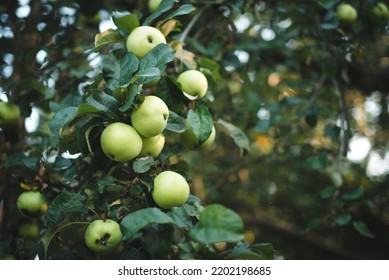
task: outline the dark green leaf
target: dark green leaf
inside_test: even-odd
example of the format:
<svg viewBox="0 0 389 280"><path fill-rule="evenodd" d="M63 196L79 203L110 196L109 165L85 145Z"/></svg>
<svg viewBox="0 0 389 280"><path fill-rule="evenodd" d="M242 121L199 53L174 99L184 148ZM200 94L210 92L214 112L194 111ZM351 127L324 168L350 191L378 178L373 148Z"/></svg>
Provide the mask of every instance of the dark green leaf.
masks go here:
<svg viewBox="0 0 389 280"><path fill-rule="evenodd" d="M75 107L68 107L63 109L62 109L54 114L53 118L49 125L51 132L51 140L53 144L57 142L60 136L59 133L61 128L67 125L70 121L74 119L79 108Z"/></svg>
<svg viewBox="0 0 389 280"><path fill-rule="evenodd" d="M125 104L119 108L120 113L121 112L125 112L129 110L132 106L134 103L135 99L139 93L140 91L140 85L131 85L126 94L125 98Z"/></svg>
<svg viewBox="0 0 389 280"><path fill-rule="evenodd" d="M113 12L112 15L112 19L115 25L124 32L131 33L131 31L140 25L138 18L134 15L128 12Z"/></svg>
<svg viewBox="0 0 389 280"><path fill-rule="evenodd" d="M255 251L248 247L248 245L243 243L239 243L238 245L234 247L232 251L228 254L228 259L233 259L258 260L273 259L270 254L270 258L259 250L255 250ZM273 249L271 245L267 244L267 246L271 246L271 251L273 251Z"/></svg>
<svg viewBox="0 0 389 280"><path fill-rule="evenodd" d="M150 68L158 68L161 72L165 71L166 67L166 64L172 61L175 55L175 51L172 50L169 46L169 45L161 43L156 46L141 59L139 65L139 69L142 70L146 70Z"/></svg>
<svg viewBox="0 0 389 280"><path fill-rule="evenodd" d="M111 29L107 29L109 30L100 33L95 36L95 49L98 50L99 50L105 46L106 46L113 43L125 43L125 39L118 31Z"/></svg>
<svg viewBox="0 0 389 280"><path fill-rule="evenodd" d="M358 187L358 188L351 192L345 193L344 192L341 196L342 199L347 200L356 200L362 197L364 193L364 190L360 187Z"/></svg>
<svg viewBox="0 0 389 280"><path fill-rule="evenodd" d="M182 117L172 111L170 111L169 114L168 123L167 121L166 129L173 132L179 133L183 132L187 129L186 122L185 118Z"/></svg>
<svg viewBox="0 0 389 280"><path fill-rule="evenodd" d="M63 170L68 168L72 166L72 161L70 159L64 158L60 156L57 156L53 165L53 169L57 171Z"/></svg>
<svg viewBox="0 0 389 280"><path fill-rule="evenodd" d="M228 242L238 242L244 238L243 231L243 222L238 214L231 210L221 205L217 204L213 204L206 207L200 214L200 219L198 223L189 231L189 234L194 240L205 243Z"/></svg>
<svg viewBox="0 0 389 280"><path fill-rule="evenodd" d="M166 17L164 17L164 19L165 21L173 18L178 16L190 14L191 12L195 10L194 6L190 4L184 4L177 9Z"/></svg>
<svg viewBox="0 0 389 280"><path fill-rule="evenodd" d="M219 119L217 123L220 124L226 128L234 142L239 148L241 152L242 156L245 152L250 152L250 148L249 141L245 133L240 129L234 125L221 119Z"/></svg>
<svg viewBox="0 0 389 280"><path fill-rule="evenodd" d="M86 211L85 205L86 197L78 193L64 191L60 192L50 204L47 212L45 216L46 222L49 227L53 226L60 222L63 215L70 213L82 213Z"/></svg>
<svg viewBox="0 0 389 280"><path fill-rule="evenodd" d="M374 238L375 236L375 234L371 232L371 231L363 221L357 220L359 221L355 221L352 223L354 228L356 229L358 233L359 233L363 236L369 238Z"/></svg>
<svg viewBox="0 0 389 280"><path fill-rule="evenodd" d="M136 233L145 228L153 224L169 224L173 223L172 218L167 215L157 208L145 208L129 214L121 220L121 229L123 233L123 239L126 240L132 237Z"/></svg>
<svg viewBox="0 0 389 280"><path fill-rule="evenodd" d="M323 169L327 166L327 162L328 158L326 153L321 153L321 154L313 156L307 158L304 163L307 168L318 170Z"/></svg>
<svg viewBox="0 0 389 280"><path fill-rule="evenodd" d="M336 216L334 220L337 225L342 226L347 224L351 221L352 217L351 214L347 213L342 213L344 214L340 214Z"/></svg>
<svg viewBox="0 0 389 280"><path fill-rule="evenodd" d="M133 166L133 168L134 172L139 173L144 173L148 171L154 164L155 166L155 161L153 157L151 156L147 156L149 157L142 158L138 158L134 161Z"/></svg>
<svg viewBox="0 0 389 280"><path fill-rule="evenodd" d="M158 68L152 67L154 68L149 68L144 70L140 70L136 73L131 82L132 82L139 85L140 84L145 84L153 81L160 78L161 76L161 72Z"/></svg>
<svg viewBox="0 0 389 280"><path fill-rule="evenodd" d="M339 137L340 132L340 128L339 127L335 125L328 124L325 126L324 133L325 135L329 137L334 141L336 141Z"/></svg>
<svg viewBox="0 0 389 280"><path fill-rule="evenodd" d="M119 87L125 87L129 85L133 76L139 65L139 61L137 57L132 53L127 53L123 55L120 59L117 59L115 55L112 52L111 54L104 56L102 60L102 68L103 76L107 83L107 85L113 92Z"/></svg>
<svg viewBox="0 0 389 280"><path fill-rule="evenodd" d="M143 234L143 244L146 250L152 258L162 258L167 255L172 251L172 246L174 243L174 228L169 224L154 224L145 228Z"/></svg>
<svg viewBox="0 0 389 280"><path fill-rule="evenodd" d="M101 179L98 179L96 182L98 188L98 192L101 193L105 192L104 191L104 188L112 184L116 181L116 178L115 178L111 176L107 176Z"/></svg>
<svg viewBox="0 0 389 280"><path fill-rule="evenodd" d="M173 8L174 2L174 0L163 0L159 5L157 9L148 17L144 20L143 25L150 25L151 22L160 16L164 13L168 11Z"/></svg>
<svg viewBox="0 0 389 280"><path fill-rule="evenodd" d="M188 112L187 116L187 120L198 140L200 145L208 139L212 131L213 123L212 117L208 109L205 105L200 104L197 110L190 109Z"/></svg>

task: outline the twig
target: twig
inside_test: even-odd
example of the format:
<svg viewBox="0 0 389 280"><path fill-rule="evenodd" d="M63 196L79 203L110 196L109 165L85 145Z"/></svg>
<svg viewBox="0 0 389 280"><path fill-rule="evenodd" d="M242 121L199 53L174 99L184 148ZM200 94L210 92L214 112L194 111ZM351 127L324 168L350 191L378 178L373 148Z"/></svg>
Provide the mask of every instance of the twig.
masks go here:
<svg viewBox="0 0 389 280"><path fill-rule="evenodd" d="M188 34L193 27L194 25L198 20L204 12L210 5L206 5L200 9L198 13L194 16L188 24L185 29L181 35L179 39L179 42L183 43L185 40Z"/></svg>
<svg viewBox="0 0 389 280"><path fill-rule="evenodd" d="M340 118L340 128L341 130L340 137L341 144L339 154L341 157L345 157L347 155L349 148L349 144L348 129L349 123L348 118L346 101L345 96L343 91L340 87L338 83L335 79L332 79L333 84L336 91L339 95Z"/></svg>

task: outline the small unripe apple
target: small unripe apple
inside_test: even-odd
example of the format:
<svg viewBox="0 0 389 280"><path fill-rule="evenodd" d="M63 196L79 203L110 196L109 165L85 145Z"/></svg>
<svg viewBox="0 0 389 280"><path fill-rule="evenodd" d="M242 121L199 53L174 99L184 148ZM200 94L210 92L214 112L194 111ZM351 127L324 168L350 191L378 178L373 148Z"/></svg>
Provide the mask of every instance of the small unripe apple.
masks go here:
<svg viewBox="0 0 389 280"><path fill-rule="evenodd" d="M148 155L150 155L154 157L154 158L158 156L160 154L163 149L165 142L165 137L162 133L158 135L153 137L142 137L143 144L142 149L139 155L140 157L144 157Z"/></svg>
<svg viewBox="0 0 389 280"><path fill-rule="evenodd" d="M208 87L208 83L207 79L203 73L197 70L187 70L179 75L176 82L180 83L182 91L183 91L186 96L190 99L199 99L204 97L207 91Z"/></svg>
<svg viewBox="0 0 389 280"><path fill-rule="evenodd" d="M150 11L150 12L154 12L159 6L162 1L163 0L149 0L148 3L148 7Z"/></svg>
<svg viewBox="0 0 389 280"><path fill-rule="evenodd" d="M144 137L152 137L156 136L161 133L166 127L169 115L169 109L164 101L160 97L150 95L145 97L144 101L136 108L135 108L131 114L131 121L134 128Z"/></svg>
<svg viewBox="0 0 389 280"><path fill-rule="evenodd" d="M0 102L0 127L3 128L11 128L17 126L19 120L21 115L19 107L17 105L7 102Z"/></svg>
<svg viewBox="0 0 389 280"><path fill-rule="evenodd" d="M381 2L378 2L372 9L372 14L378 18L387 19L389 19L389 9L387 5Z"/></svg>
<svg viewBox="0 0 389 280"><path fill-rule="evenodd" d="M216 130L214 125L213 125L211 135L207 138L208 139L201 144L200 145L196 136L193 131L188 122L187 121L187 125L188 129L182 133L181 134L181 138L182 140L184 145L189 149L198 149L196 148L204 149L209 147L214 143L216 136Z"/></svg>
<svg viewBox="0 0 389 280"><path fill-rule="evenodd" d="M22 215L29 217L38 217L46 213L48 208L48 204L46 199L45 197L41 192L37 191L26 191L22 193L21 193L18 198L16 204L18 209Z"/></svg>
<svg viewBox="0 0 389 280"><path fill-rule="evenodd" d="M158 206L164 209L169 209L173 207L181 206L189 199L190 189L188 183L182 175L176 172L172 171L163 171L154 178L154 188L152 192L152 196L154 200Z"/></svg>
<svg viewBox="0 0 389 280"><path fill-rule="evenodd" d="M92 222L87 228L85 232L85 242L88 248L95 253L106 254L112 253L116 251L119 247L122 241L123 236L121 231L120 226L116 221L109 219L103 220L99 219Z"/></svg>
<svg viewBox="0 0 389 280"><path fill-rule="evenodd" d="M19 228L19 235L25 238L32 239L38 239L40 235L40 226L36 223L32 222L30 223L26 223L22 224Z"/></svg>
<svg viewBox="0 0 389 280"><path fill-rule="evenodd" d="M338 5L336 13L340 20L347 22L353 22L357 19L358 15L356 10L352 5L345 3Z"/></svg>
<svg viewBox="0 0 389 280"><path fill-rule="evenodd" d="M141 26L134 29L130 34L127 39L126 45L128 52L134 53L139 59L143 58L146 54L156 46L162 43L166 44L166 39L164 35L156 28L148 26Z"/></svg>
<svg viewBox="0 0 389 280"><path fill-rule="evenodd" d="M127 124L119 122L115 122L107 126L103 131L100 138L100 141L103 152L111 159L115 161L121 162L125 162L133 159L138 156L142 148L142 141L141 137L135 129L131 126Z"/></svg>

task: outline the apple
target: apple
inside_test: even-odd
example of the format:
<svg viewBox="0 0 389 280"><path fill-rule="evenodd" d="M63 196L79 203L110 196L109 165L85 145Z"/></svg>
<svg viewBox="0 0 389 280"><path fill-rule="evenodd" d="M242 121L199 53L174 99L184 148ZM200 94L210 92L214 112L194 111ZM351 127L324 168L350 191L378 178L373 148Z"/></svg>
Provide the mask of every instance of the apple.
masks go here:
<svg viewBox="0 0 389 280"><path fill-rule="evenodd" d="M353 22L357 19L358 15L356 10L352 5L345 3L338 5L336 13L340 20L347 22Z"/></svg>
<svg viewBox="0 0 389 280"><path fill-rule="evenodd" d="M150 11L150 12L154 12L158 7L162 1L163 0L149 0L148 3L148 7Z"/></svg>
<svg viewBox="0 0 389 280"><path fill-rule="evenodd" d="M149 26L141 26L134 29L130 34L127 39L126 46L128 51L133 53L140 59L144 57L149 51L159 44L163 43L166 44L166 39L164 35L156 28Z"/></svg>
<svg viewBox="0 0 389 280"><path fill-rule="evenodd" d="M131 121L134 128L144 137L153 137L158 135L162 133L166 126L169 115L169 109L163 100L159 97L150 95L145 97L144 101L136 108L132 111L131 116Z"/></svg>
<svg viewBox="0 0 389 280"><path fill-rule="evenodd" d="M16 204L18 209L22 215L29 217L36 217L42 215L47 212L48 206L48 205L47 201L45 197L41 192L37 191L26 191L22 193L21 193L18 198Z"/></svg>
<svg viewBox="0 0 389 280"><path fill-rule="evenodd" d="M135 129L131 126L127 124L120 122L116 122L107 126L103 131L100 138L100 141L103 152L112 160L120 162L125 162L133 159L138 156L142 148L142 138Z"/></svg>
<svg viewBox="0 0 389 280"><path fill-rule="evenodd" d="M213 125L211 135L207 138L208 139L201 144L200 145L196 136L193 131L188 122L187 123L186 122L188 129L182 133L181 134L181 138L184 145L189 149L198 149L196 148L204 149L209 147L214 143L216 136L216 130L214 125Z"/></svg>
<svg viewBox="0 0 389 280"><path fill-rule="evenodd" d="M372 13L378 18L389 19L389 8L384 3L380 2L378 2L372 9Z"/></svg>
<svg viewBox="0 0 389 280"><path fill-rule="evenodd" d="M84 236L87 247L92 251L96 253L105 254L113 253L118 249L121 244L123 235L120 229L120 225L116 221L109 219L104 220L100 219L92 222L87 228Z"/></svg>
<svg viewBox="0 0 389 280"><path fill-rule="evenodd" d="M38 224L36 223L25 223L21 225L18 230L20 236L23 236L24 238L33 239L38 239L40 235L40 228Z"/></svg>
<svg viewBox="0 0 389 280"><path fill-rule="evenodd" d="M19 120L21 115L19 107L17 105L7 102L0 102L0 127L3 128L11 128L17 126Z"/></svg>
<svg viewBox="0 0 389 280"><path fill-rule="evenodd" d="M197 70L187 70L179 75L176 82L180 83L183 92L184 92L185 96L192 100L197 99L204 97L207 91L208 87L208 83L207 79L203 73Z"/></svg>
<svg viewBox="0 0 389 280"><path fill-rule="evenodd" d="M154 187L152 192L152 196L155 202L160 208L165 209L170 209L170 208L183 205L188 200L190 192L189 186L187 182L184 177L180 174L176 172L172 171L163 171L154 178Z"/></svg>
<svg viewBox="0 0 389 280"><path fill-rule="evenodd" d="M165 138L163 134L159 134L159 135L152 137L142 137L143 144L142 149L139 155L140 157L144 157L148 155L150 155L154 157L154 158L158 156L160 154L163 149L165 142Z"/></svg>

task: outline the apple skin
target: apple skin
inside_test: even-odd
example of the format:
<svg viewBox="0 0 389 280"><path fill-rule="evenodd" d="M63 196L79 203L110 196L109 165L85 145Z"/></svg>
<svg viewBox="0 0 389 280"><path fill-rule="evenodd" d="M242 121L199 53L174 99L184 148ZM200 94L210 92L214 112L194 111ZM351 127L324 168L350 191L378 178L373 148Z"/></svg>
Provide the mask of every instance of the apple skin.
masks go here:
<svg viewBox="0 0 389 280"><path fill-rule="evenodd" d="M216 136L216 130L214 125L213 125L211 134L210 135L207 139L208 140L204 141L200 146L196 136L190 126L188 122L187 123L188 129L182 133L181 134L181 139L185 147L192 150L200 148L200 149L204 149L208 148L214 143Z"/></svg>
<svg viewBox="0 0 389 280"><path fill-rule="evenodd" d="M356 21L358 15L356 10L352 5L345 3L338 5L336 13L340 20L347 22L351 22L349 23Z"/></svg>
<svg viewBox="0 0 389 280"><path fill-rule="evenodd" d="M38 224L36 223L25 223L20 226L18 231L20 236L22 236L22 237L35 240L39 238L40 234L40 228Z"/></svg>
<svg viewBox="0 0 389 280"><path fill-rule="evenodd" d="M46 199L45 197L41 192L37 191L25 191L20 194L16 202L17 208L22 215L29 217L37 217L42 215L46 213L48 208L48 204Z"/></svg>
<svg viewBox="0 0 389 280"><path fill-rule="evenodd" d="M133 110L131 114L131 121L134 128L144 137L152 137L156 136L161 133L166 127L169 115L169 109L164 101L160 97L150 95L145 97L143 103Z"/></svg>
<svg viewBox="0 0 389 280"><path fill-rule="evenodd" d="M128 51L133 53L140 59L144 57L149 51L159 44L163 43L166 44L166 39L164 35L156 28L149 26L141 26L134 29L130 34L127 39L126 46Z"/></svg>
<svg viewBox="0 0 389 280"><path fill-rule="evenodd" d="M188 99L200 99L204 97L207 91L208 87L208 83L207 79L203 73L197 70L187 70L179 75L177 79L177 82L181 84L182 91L186 94L189 95Z"/></svg>
<svg viewBox="0 0 389 280"><path fill-rule="evenodd" d="M7 102L0 102L0 127L3 128L11 128L17 126L18 122L20 118L21 114L19 107L17 105Z"/></svg>
<svg viewBox="0 0 389 280"><path fill-rule="evenodd" d="M142 138L135 129L131 126L127 124L119 122L115 122L107 126L103 131L100 138L100 141L103 152L112 160L120 162L126 162L131 160L138 156L142 148Z"/></svg>
<svg viewBox="0 0 389 280"><path fill-rule="evenodd" d="M389 19L389 10L388 6L381 2L378 2L372 9L372 14L378 18L387 19Z"/></svg>
<svg viewBox="0 0 389 280"><path fill-rule="evenodd" d="M188 183L182 175L176 172L172 171L163 171L154 178L154 188L152 192L152 196L154 200L159 207L163 209L169 209L173 207L181 206L189 199L190 189Z"/></svg>
<svg viewBox="0 0 389 280"><path fill-rule="evenodd" d="M154 12L158 7L162 1L163 0L149 0L148 3L148 7L150 11L150 12Z"/></svg>
<svg viewBox="0 0 389 280"><path fill-rule="evenodd" d="M105 254L113 253L118 249L121 244L123 235L120 229L120 225L116 221L109 219L103 220L99 219L92 222L87 228L84 236L85 242L88 248L92 251L96 253Z"/></svg>
<svg viewBox="0 0 389 280"><path fill-rule="evenodd" d="M139 155L140 157L144 157L150 155L154 157L154 158L158 156L160 154L164 147L165 143L165 137L162 133L158 135L153 137L142 137L143 144L142 149Z"/></svg>

